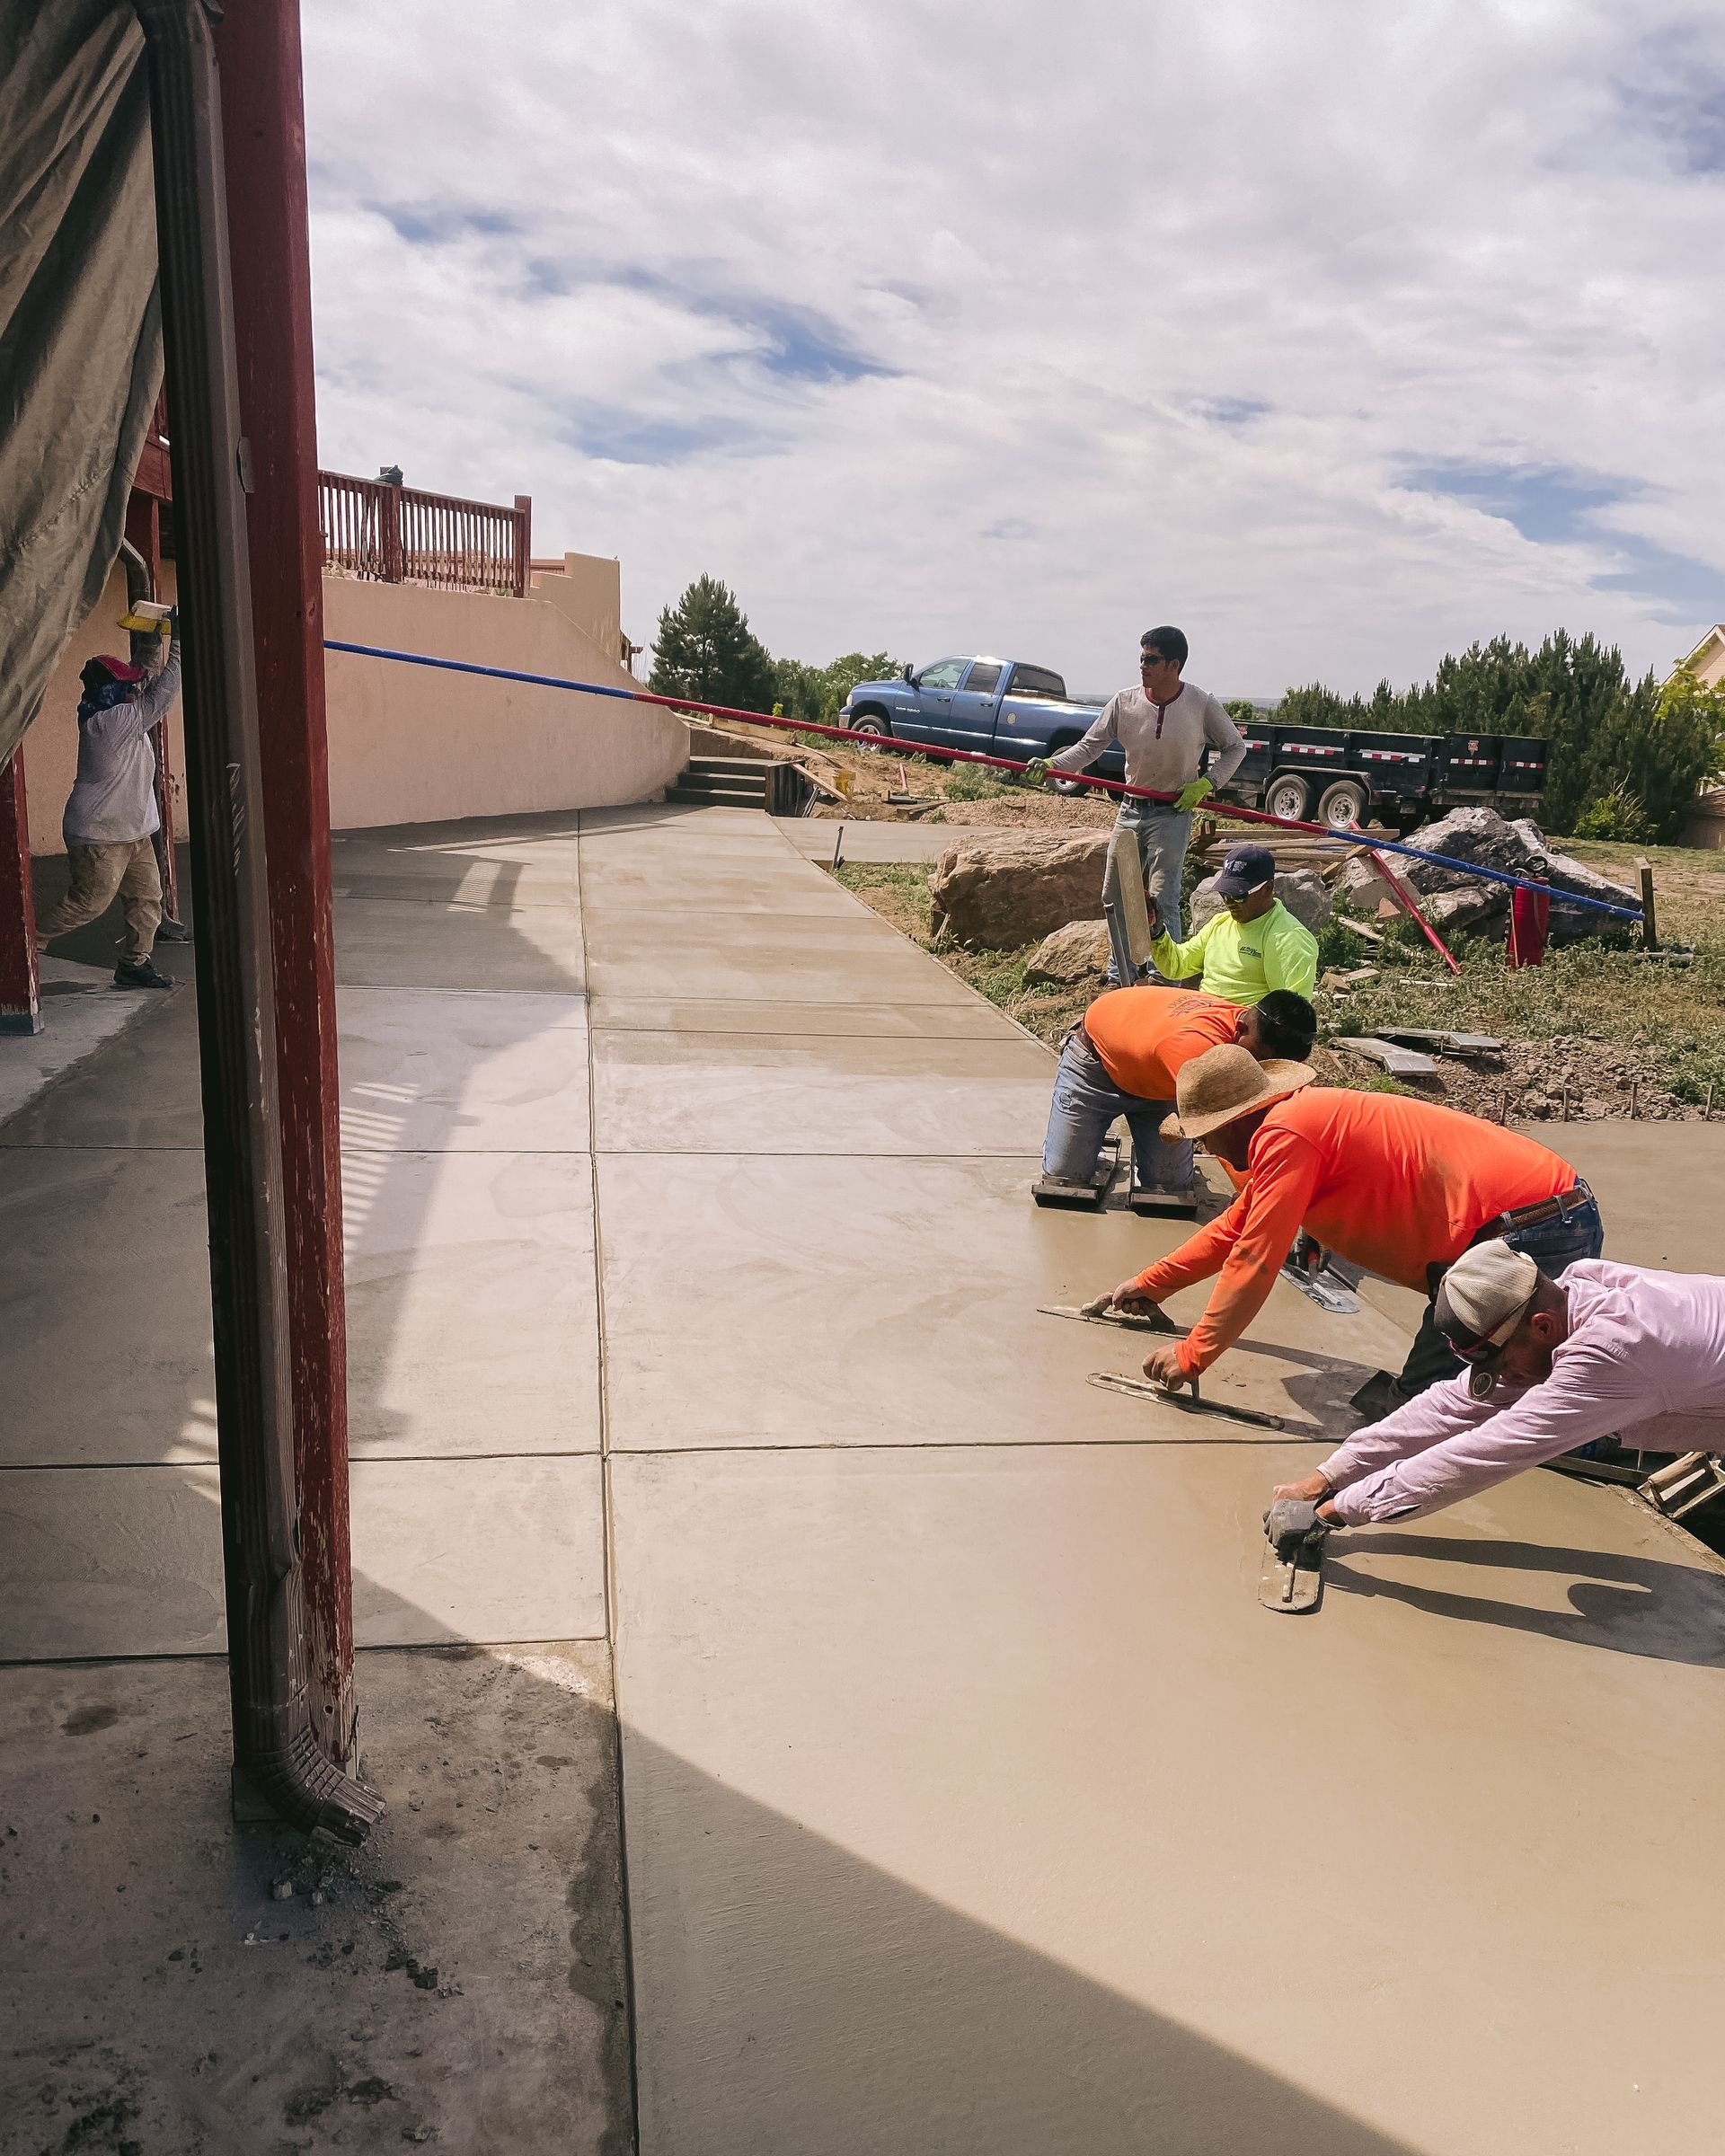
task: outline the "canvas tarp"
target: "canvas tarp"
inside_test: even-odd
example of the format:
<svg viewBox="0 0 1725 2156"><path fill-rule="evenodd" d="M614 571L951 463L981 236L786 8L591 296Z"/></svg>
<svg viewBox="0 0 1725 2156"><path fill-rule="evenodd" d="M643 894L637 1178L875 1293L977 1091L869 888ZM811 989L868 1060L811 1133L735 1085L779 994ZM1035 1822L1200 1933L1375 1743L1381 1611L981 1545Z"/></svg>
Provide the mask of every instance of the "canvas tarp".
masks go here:
<svg viewBox="0 0 1725 2156"><path fill-rule="evenodd" d="M0 0L0 762L6 758L37 712L59 652L99 597L123 535L126 503L162 379L162 347L146 71L137 18L124 0Z"/></svg>

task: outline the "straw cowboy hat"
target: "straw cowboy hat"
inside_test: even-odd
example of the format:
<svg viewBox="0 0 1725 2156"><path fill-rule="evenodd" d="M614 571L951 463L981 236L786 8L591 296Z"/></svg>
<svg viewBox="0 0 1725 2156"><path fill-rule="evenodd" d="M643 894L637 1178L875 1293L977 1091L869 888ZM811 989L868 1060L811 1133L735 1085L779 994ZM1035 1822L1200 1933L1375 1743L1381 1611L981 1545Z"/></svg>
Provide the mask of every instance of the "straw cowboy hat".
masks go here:
<svg viewBox="0 0 1725 2156"><path fill-rule="evenodd" d="M1237 1045L1221 1045L1185 1062L1177 1074L1177 1114L1163 1120L1160 1134L1164 1139L1199 1138L1244 1115L1265 1107L1314 1082L1317 1074L1308 1065L1294 1061L1270 1060L1261 1064Z"/></svg>

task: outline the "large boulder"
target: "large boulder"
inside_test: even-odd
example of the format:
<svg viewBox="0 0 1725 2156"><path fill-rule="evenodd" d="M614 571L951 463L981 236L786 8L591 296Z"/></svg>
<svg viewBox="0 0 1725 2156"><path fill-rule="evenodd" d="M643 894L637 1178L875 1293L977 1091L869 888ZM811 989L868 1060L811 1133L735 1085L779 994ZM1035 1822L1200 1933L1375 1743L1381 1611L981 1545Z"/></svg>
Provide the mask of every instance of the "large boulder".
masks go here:
<svg viewBox="0 0 1725 2156"><path fill-rule="evenodd" d="M967 945L1008 950L1044 938L1058 928L1098 915L1110 832L1101 829L1060 835L1028 833L963 838L941 857L930 884L932 927L946 926L954 940Z"/></svg>
<svg viewBox="0 0 1725 2156"><path fill-rule="evenodd" d="M1105 920L1084 920L1071 923L1049 934L1031 956L1025 969L1025 982L1073 985L1106 975L1112 953L1108 926Z"/></svg>
<svg viewBox="0 0 1725 2156"><path fill-rule="evenodd" d="M1639 907L1639 896L1549 847L1538 827L1528 819L1508 820L1488 807L1462 808L1416 831L1407 843L1426 851L1502 870L1613 905ZM1464 869L1445 867L1392 853L1386 857L1396 874L1429 904L1421 906L1438 931L1479 929L1507 916L1511 898L1510 886L1470 877ZM1390 892L1369 859L1350 860L1333 888L1338 907L1357 914L1376 915ZM1613 918L1586 906L1565 906L1561 899L1552 902L1550 927L1553 939L1568 941L1600 932Z"/></svg>
<svg viewBox="0 0 1725 2156"><path fill-rule="evenodd" d="M1301 867L1277 870L1276 893L1285 907L1315 934L1331 917L1333 904L1330 890L1315 870ZM1194 933L1222 908L1224 903L1216 888L1215 876L1199 882L1193 891L1190 904L1191 930Z"/></svg>

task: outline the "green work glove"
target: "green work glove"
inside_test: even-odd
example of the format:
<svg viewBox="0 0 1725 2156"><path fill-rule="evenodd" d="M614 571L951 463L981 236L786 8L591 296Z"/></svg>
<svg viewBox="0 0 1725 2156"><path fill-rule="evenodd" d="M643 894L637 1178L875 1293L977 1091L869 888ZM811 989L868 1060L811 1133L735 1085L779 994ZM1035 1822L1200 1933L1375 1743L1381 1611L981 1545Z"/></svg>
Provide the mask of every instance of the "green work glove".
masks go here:
<svg viewBox="0 0 1725 2156"><path fill-rule="evenodd" d="M1215 788L1208 777L1199 777L1189 782L1177 792L1173 804L1177 813L1189 813L1214 793Z"/></svg>
<svg viewBox="0 0 1725 2156"><path fill-rule="evenodd" d="M1027 763L1021 775L1024 782L1035 786L1045 786L1049 777L1050 766L1045 758L1034 758Z"/></svg>

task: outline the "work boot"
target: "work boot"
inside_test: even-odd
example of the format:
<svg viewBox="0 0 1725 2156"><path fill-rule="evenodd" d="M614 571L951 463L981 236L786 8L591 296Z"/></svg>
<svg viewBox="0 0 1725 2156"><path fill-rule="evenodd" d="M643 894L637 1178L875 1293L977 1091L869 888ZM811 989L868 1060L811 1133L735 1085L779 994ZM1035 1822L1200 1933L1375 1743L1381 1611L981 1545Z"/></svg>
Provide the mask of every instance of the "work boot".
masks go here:
<svg viewBox="0 0 1725 2156"><path fill-rule="evenodd" d="M115 970L114 982L117 986L139 989L169 989L175 984L158 970L149 959L136 963L122 962Z"/></svg>
<svg viewBox="0 0 1725 2156"><path fill-rule="evenodd" d="M155 932L154 941L157 943L189 944L193 941L190 930L178 921L164 918Z"/></svg>

